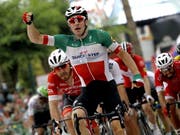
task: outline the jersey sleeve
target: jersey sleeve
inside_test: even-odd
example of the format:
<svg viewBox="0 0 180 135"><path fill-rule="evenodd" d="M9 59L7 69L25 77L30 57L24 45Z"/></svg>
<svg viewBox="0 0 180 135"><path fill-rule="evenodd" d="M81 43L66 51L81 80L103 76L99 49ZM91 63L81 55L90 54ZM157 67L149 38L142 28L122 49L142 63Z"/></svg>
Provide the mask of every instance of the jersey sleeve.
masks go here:
<svg viewBox="0 0 180 135"><path fill-rule="evenodd" d="M160 73L158 69L157 69L155 73L155 87L157 92L163 91L164 89L163 83L160 77Z"/></svg>
<svg viewBox="0 0 180 135"><path fill-rule="evenodd" d="M123 84L124 83L124 79L123 78L122 73L119 66L117 62L111 59L109 59L109 68L112 75L117 85L118 84Z"/></svg>
<svg viewBox="0 0 180 135"><path fill-rule="evenodd" d="M51 101L56 100L60 100L61 99L61 95L64 94L60 92L60 90L57 85L57 80L55 76L54 76L52 72L48 75L48 100Z"/></svg>
<svg viewBox="0 0 180 135"><path fill-rule="evenodd" d="M28 107L27 112L28 116L33 116L34 114L34 110L33 105L34 107L34 103L33 99L35 98L30 98L29 102L28 103Z"/></svg>
<svg viewBox="0 0 180 135"><path fill-rule="evenodd" d="M67 46L69 41L71 41L69 39L73 37L70 35L58 34L60 35L55 35L54 37L55 41L54 42L54 46L57 48L61 48L65 53L66 51L66 46Z"/></svg>
<svg viewBox="0 0 180 135"><path fill-rule="evenodd" d="M97 30L97 34L98 38L102 44L104 46L108 48L110 48L108 47L112 44L112 40L110 35L106 32L102 30Z"/></svg>
<svg viewBox="0 0 180 135"><path fill-rule="evenodd" d="M57 48L61 48L64 52L66 50L66 46L69 40L68 39L70 36L62 34L57 34L59 35L50 36L52 35L44 35L43 38L43 44L46 45L51 46L55 46Z"/></svg>

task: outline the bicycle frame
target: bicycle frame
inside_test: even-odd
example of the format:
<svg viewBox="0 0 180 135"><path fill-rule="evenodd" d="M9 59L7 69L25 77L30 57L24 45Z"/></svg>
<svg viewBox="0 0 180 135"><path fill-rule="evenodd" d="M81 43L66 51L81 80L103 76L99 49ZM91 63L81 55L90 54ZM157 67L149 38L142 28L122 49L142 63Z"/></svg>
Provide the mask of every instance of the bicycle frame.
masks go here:
<svg viewBox="0 0 180 135"><path fill-rule="evenodd" d="M138 121L140 128L141 134L144 135L153 135L153 133L150 127L147 122L146 117L143 110L142 109L142 104L144 104L137 101L136 103L130 105L130 107L135 109L137 111L138 117Z"/></svg>
<svg viewBox="0 0 180 135"><path fill-rule="evenodd" d="M107 123L109 123L108 117L115 115L113 114L118 114L120 123L122 128L126 127L124 125L124 112L121 111L122 110L124 111L123 108L119 107L121 106L118 106L114 109L116 110L110 113L96 113L92 116L82 117L78 117L77 114L74 114L74 125L76 129L78 135L82 135L81 134L79 127L79 120L83 119L92 120L96 120L98 122L100 131L100 135L105 135L106 133L104 132L108 131L106 132L110 131L109 134L106 135L113 135L113 132L112 134L110 126L107 125ZM93 133L91 129L89 129L92 135L93 135Z"/></svg>

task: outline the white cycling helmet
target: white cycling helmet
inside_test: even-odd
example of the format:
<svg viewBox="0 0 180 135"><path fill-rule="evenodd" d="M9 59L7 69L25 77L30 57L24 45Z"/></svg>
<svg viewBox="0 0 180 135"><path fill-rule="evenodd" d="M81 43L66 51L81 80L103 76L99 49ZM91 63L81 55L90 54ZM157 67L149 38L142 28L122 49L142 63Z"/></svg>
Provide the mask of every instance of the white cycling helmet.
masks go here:
<svg viewBox="0 0 180 135"><path fill-rule="evenodd" d="M48 59L49 66L52 68L54 68L62 65L69 61L69 59L68 59L66 54L65 54L63 50L59 49L57 49L53 51L50 55Z"/></svg>
<svg viewBox="0 0 180 135"><path fill-rule="evenodd" d="M171 65L173 64L173 57L168 53L163 53L159 54L156 58L156 64L157 68L162 69L166 68Z"/></svg>
<svg viewBox="0 0 180 135"><path fill-rule="evenodd" d="M66 10L65 15L65 16L67 20L71 17L75 15L81 15L87 18L85 19L89 19L88 18L87 12L83 7L79 6L74 6L70 7Z"/></svg>

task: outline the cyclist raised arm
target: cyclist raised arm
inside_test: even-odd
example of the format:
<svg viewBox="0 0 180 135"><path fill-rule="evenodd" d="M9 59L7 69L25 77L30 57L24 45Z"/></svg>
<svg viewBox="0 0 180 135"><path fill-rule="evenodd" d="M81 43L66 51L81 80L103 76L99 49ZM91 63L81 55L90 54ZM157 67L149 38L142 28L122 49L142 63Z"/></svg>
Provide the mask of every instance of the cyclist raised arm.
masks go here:
<svg viewBox="0 0 180 135"><path fill-rule="evenodd" d="M72 7L68 8L65 14L66 19L69 26L74 35L75 36L70 37L71 39L71 40L75 38L76 39L82 39L86 37L88 33L88 17L87 13L85 9L79 6L74 6L76 7ZM63 46L57 45L59 44L63 44L67 38L67 37L62 35L58 37L57 35L53 36L48 35L44 34L41 34L38 29L37 29L33 23L33 14L30 12L25 12L22 17L23 21L23 22L27 24L27 33L29 38L31 42L37 44L41 44L53 46L63 49L66 52L64 47L65 43ZM106 31L103 36L106 38L106 36L108 36L107 38L111 41L109 42L108 40L108 45L110 49L111 50L116 52L122 58L124 62L131 70L134 74L138 74L139 73L136 66L135 65L128 54L122 50L119 50L119 49L118 45L113 45L109 35L106 35ZM136 77L140 77L139 76L135 76L135 78L136 80ZM78 18L76 18L72 17L74 16Z"/></svg>
<svg viewBox="0 0 180 135"><path fill-rule="evenodd" d="M167 112L166 104L169 103L173 103L178 100L177 97L178 93L180 93L179 85L180 81L180 61L173 61L173 57L168 53L160 53L156 58L156 63L157 69L155 73L155 82L156 90L158 94L159 100L163 109L163 113L167 116L168 115ZM180 135L180 120L176 111L179 109L176 109L175 105L172 105L170 108L170 120L172 125L175 130L177 135Z"/></svg>

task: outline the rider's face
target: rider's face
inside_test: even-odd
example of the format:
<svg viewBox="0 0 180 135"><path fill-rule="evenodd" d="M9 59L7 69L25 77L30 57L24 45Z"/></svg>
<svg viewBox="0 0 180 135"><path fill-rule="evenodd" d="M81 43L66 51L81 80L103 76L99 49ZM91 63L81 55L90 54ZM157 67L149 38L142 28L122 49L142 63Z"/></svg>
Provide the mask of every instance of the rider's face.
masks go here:
<svg viewBox="0 0 180 135"><path fill-rule="evenodd" d="M165 77L171 78L174 74L174 70L173 65L172 65L168 67L160 70Z"/></svg>
<svg viewBox="0 0 180 135"><path fill-rule="evenodd" d="M67 20L69 21L67 21L69 26L71 29L71 30L74 34L75 35L79 37L81 36L84 31L86 23L87 23L87 21L85 17L80 15L75 15L77 16L72 16L72 17Z"/></svg>
<svg viewBox="0 0 180 135"><path fill-rule="evenodd" d="M55 72L62 80L67 81L68 80L71 73L71 67L69 63L66 63L61 66L55 68L54 70Z"/></svg>

